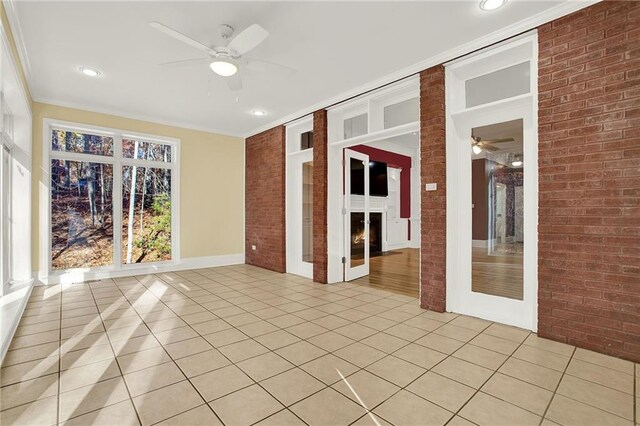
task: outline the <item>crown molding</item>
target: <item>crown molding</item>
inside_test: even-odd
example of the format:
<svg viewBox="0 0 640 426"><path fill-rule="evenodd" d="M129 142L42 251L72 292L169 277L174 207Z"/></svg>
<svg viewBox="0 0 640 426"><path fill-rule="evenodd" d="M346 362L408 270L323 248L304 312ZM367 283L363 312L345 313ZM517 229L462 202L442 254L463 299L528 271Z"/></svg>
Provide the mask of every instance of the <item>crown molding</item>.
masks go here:
<svg viewBox="0 0 640 426"><path fill-rule="evenodd" d="M156 117L147 116L138 114L125 113L121 111L104 108L99 108L78 103L63 101L56 99L38 97L33 99L33 103L39 103L68 108L81 110L89 112L115 116L121 118L147 122L149 123L197 131L244 139L245 138L243 134L224 129L220 129L200 126L185 122L168 120L160 120Z"/></svg>
<svg viewBox="0 0 640 426"><path fill-rule="evenodd" d="M20 23L15 6L16 0L2 0L4 8L10 28L5 31L11 33L18 55L20 63L19 65L22 69L26 80L29 92L32 96L31 89L33 86L31 68L27 51L23 36L23 32Z"/></svg>
<svg viewBox="0 0 640 426"><path fill-rule="evenodd" d="M308 107L256 128L244 135L245 138L286 123L321 109L340 103L364 93L403 79L420 72L433 66L439 65L520 34L534 29L544 24L597 3L602 0L570 0L556 6L467 43L458 46L378 79L371 81L351 90L339 94L316 103Z"/></svg>

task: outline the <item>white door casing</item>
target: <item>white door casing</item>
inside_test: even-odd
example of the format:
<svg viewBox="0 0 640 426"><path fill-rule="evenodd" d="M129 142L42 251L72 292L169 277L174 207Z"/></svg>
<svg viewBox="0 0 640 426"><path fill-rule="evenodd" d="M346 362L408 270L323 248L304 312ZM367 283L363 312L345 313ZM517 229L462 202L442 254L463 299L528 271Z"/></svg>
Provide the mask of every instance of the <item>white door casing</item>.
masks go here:
<svg viewBox="0 0 640 426"><path fill-rule="evenodd" d="M447 111L446 116L447 232L446 277L447 311L455 312L537 331L537 226L538 215L537 124L537 33L519 37L447 65L445 79L446 83ZM471 192L471 154L470 137L474 128L519 119L523 119L523 146L526 169L523 191L524 205L523 234L524 238L523 279L523 300L519 300L472 291L472 215ZM529 92L467 108L464 104L466 86L465 81L527 61L530 65L530 79Z"/></svg>

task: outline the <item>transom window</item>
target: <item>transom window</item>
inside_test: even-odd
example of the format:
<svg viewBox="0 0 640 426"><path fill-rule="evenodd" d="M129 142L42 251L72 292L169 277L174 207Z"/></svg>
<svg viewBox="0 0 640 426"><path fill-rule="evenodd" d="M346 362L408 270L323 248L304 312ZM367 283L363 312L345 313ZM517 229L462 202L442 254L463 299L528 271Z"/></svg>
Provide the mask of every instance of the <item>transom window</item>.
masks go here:
<svg viewBox="0 0 640 426"><path fill-rule="evenodd" d="M135 265L177 260L177 225L178 199L175 195L179 176L177 164L179 141L118 131L50 122L45 127L48 136L49 190L49 231L47 248L48 270L59 273L80 268L117 270Z"/></svg>

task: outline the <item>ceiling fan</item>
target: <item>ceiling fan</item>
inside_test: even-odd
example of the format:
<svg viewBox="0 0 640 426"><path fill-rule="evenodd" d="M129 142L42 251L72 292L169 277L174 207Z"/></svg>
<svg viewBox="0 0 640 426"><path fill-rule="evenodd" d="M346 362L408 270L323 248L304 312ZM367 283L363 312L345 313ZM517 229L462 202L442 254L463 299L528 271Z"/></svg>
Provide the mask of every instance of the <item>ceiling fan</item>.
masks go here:
<svg viewBox="0 0 640 426"><path fill-rule="evenodd" d="M155 21L147 23L153 28L171 37L207 54L208 58L196 58L170 62L159 65L166 66L177 66L208 63L211 70L216 74L226 79L228 87L235 92L242 88L242 81L238 73L241 65L257 71L267 71L274 68L281 70L292 70L287 67L253 59L243 58L243 55L252 50L259 45L269 36L269 32L258 24L252 24L232 38L235 29L228 25L221 25L218 29L223 40L228 41L225 46L217 46L209 47L161 23Z"/></svg>
<svg viewBox="0 0 640 426"><path fill-rule="evenodd" d="M495 144L515 141L515 138L504 138L488 140L484 140L479 136L475 136L471 135L472 143L472 147L473 151L476 155L481 153L483 149L490 152L494 152L500 149L491 145Z"/></svg>

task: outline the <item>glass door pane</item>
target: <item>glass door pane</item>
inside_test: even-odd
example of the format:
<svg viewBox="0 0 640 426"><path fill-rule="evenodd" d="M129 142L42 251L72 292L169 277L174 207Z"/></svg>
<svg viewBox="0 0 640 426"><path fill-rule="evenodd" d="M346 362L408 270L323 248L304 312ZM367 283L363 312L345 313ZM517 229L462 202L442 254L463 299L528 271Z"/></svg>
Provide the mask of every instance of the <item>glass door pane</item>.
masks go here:
<svg viewBox="0 0 640 426"><path fill-rule="evenodd" d="M351 248L350 265L352 268L358 266L363 265L365 261L365 245L366 241L365 222L365 217L364 212L352 212L350 213L351 233Z"/></svg>
<svg viewBox="0 0 640 426"><path fill-rule="evenodd" d="M367 275L369 271L370 238L369 227L369 157L364 154L346 149L345 154L345 261L345 280L352 280Z"/></svg>
<svg viewBox="0 0 640 426"><path fill-rule="evenodd" d="M313 263L313 161L302 163L302 261Z"/></svg>
<svg viewBox="0 0 640 426"><path fill-rule="evenodd" d="M523 300L524 214L524 206L523 191L524 187L523 120L512 121L473 128L471 141L473 153L472 162L472 291L486 294L514 299Z"/></svg>
<svg viewBox="0 0 640 426"><path fill-rule="evenodd" d="M122 166L122 193L123 197L122 206L122 264L141 263L171 260L171 169L134 166Z"/></svg>
<svg viewBox="0 0 640 426"><path fill-rule="evenodd" d="M55 270L104 266L113 264L112 189L113 185L113 166L106 164L54 159L51 163L51 267Z"/></svg>

